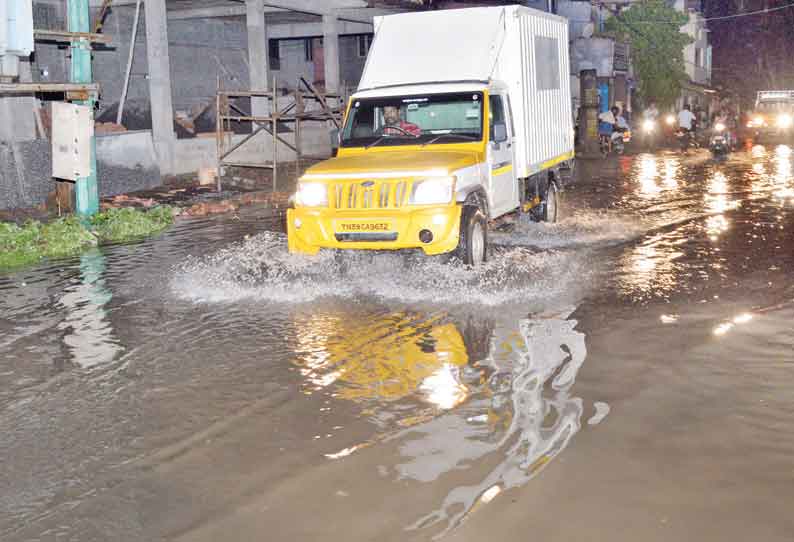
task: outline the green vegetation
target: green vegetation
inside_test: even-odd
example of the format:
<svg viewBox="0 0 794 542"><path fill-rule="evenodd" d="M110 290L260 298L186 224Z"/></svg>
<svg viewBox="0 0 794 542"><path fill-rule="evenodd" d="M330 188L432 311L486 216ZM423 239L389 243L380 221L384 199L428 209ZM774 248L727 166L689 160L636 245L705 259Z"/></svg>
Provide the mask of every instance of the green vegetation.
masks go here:
<svg viewBox="0 0 794 542"><path fill-rule="evenodd" d="M94 216L91 222L96 233L101 241L112 242L117 242L146 236L160 231L172 224L173 220L172 208L168 206L159 206L145 212L132 208L111 209Z"/></svg>
<svg viewBox="0 0 794 542"><path fill-rule="evenodd" d="M31 221L21 226L11 223L0 223L0 269L14 268L34 263L43 258L65 256L77 253L87 247L103 242L120 242L139 238L159 232L168 227L173 221L172 207L167 206L159 206L146 211L131 208L113 209L97 214L85 223L75 216L62 217L46 224L35 221Z"/></svg>
<svg viewBox="0 0 794 542"><path fill-rule="evenodd" d="M692 38L679 30L688 22L688 16L668 6L664 0L644 0L623 11L618 15L607 20L605 28L619 39L630 43L633 63L637 76L640 94L646 102L655 101L662 107L672 106L681 93L682 84L688 79L685 69L685 62L683 53L685 46L692 42Z"/></svg>

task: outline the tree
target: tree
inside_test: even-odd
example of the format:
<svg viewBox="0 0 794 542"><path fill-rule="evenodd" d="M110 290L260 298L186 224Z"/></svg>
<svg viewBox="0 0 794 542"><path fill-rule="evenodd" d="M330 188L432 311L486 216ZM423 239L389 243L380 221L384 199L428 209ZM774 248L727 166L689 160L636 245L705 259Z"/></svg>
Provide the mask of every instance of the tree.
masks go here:
<svg viewBox="0 0 794 542"><path fill-rule="evenodd" d="M668 6L664 0L644 0L606 20L606 30L622 41L630 42L633 64L638 82L639 94L646 100L654 100L662 106L672 106L681 93L682 85L688 78L685 68L684 48L694 40L679 29L688 22L688 16Z"/></svg>

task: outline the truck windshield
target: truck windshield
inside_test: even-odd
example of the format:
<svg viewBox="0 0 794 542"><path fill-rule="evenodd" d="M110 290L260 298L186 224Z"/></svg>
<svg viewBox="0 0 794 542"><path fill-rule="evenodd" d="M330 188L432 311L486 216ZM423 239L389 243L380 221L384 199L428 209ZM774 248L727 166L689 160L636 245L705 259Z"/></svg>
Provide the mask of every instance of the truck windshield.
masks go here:
<svg viewBox="0 0 794 542"><path fill-rule="evenodd" d="M767 112L772 113L780 111L786 111L794 109L794 100L777 100L775 101L763 101L759 103L757 109L761 112Z"/></svg>
<svg viewBox="0 0 794 542"><path fill-rule="evenodd" d="M432 143L437 144L459 143L463 141L478 141L482 139L483 119L482 92L468 92L359 99L355 99L351 106L342 134L341 147L380 146L389 146Z"/></svg>

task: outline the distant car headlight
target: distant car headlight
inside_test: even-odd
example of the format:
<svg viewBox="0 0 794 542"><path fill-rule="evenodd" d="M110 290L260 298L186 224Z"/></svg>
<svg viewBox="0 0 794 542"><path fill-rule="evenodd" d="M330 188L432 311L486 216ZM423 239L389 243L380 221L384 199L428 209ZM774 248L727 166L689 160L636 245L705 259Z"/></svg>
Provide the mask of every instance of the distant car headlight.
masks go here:
<svg viewBox="0 0 794 542"><path fill-rule="evenodd" d="M328 206L328 189L326 184L310 182L300 182L297 189L295 201L297 206L314 207Z"/></svg>
<svg viewBox="0 0 794 542"><path fill-rule="evenodd" d="M675 124L676 123L676 119L675 116L671 115L668 115L665 120L667 124L671 126Z"/></svg>
<svg viewBox="0 0 794 542"><path fill-rule="evenodd" d="M765 123L764 118L761 116L756 116L752 118L748 124L748 126L753 127L759 127L764 125Z"/></svg>
<svg viewBox="0 0 794 542"><path fill-rule="evenodd" d="M655 130L656 124L653 120L648 119L643 121L643 130L647 133L653 132Z"/></svg>
<svg viewBox="0 0 794 542"><path fill-rule="evenodd" d="M453 196L455 183L455 176L443 177L429 178L415 182L413 188L409 201L410 204L418 205L447 203L451 202Z"/></svg>
<svg viewBox="0 0 794 542"><path fill-rule="evenodd" d="M714 129L715 132L720 133L724 131L725 131L726 127L725 124L719 122L715 124Z"/></svg>
<svg viewBox="0 0 794 542"><path fill-rule="evenodd" d="M782 114L777 117L776 123L778 127L783 128L790 128L794 124L794 120L791 115L787 114Z"/></svg>

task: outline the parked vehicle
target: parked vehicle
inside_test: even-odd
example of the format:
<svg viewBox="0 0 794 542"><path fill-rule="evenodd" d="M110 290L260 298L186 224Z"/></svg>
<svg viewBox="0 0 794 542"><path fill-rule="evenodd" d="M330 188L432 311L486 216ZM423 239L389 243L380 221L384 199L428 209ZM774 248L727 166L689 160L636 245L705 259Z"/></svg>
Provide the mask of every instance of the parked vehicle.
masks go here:
<svg viewBox="0 0 794 542"><path fill-rule="evenodd" d="M794 138L794 90L786 91L762 91L758 92L754 111L749 116L747 127L751 136L757 139L780 139L789 140Z"/></svg>
<svg viewBox="0 0 794 542"><path fill-rule="evenodd" d="M405 13L375 18L375 36L359 86L350 100L341 134L338 156L309 168L299 181L292 208L286 213L289 251L314 255L321 249L364 250L420 249L427 255L452 254L471 266L486 261L489 221L517 211L529 212L537 219L555 222L559 215L560 169L571 166L574 156L568 48L568 26L565 18L519 6Z"/></svg>

